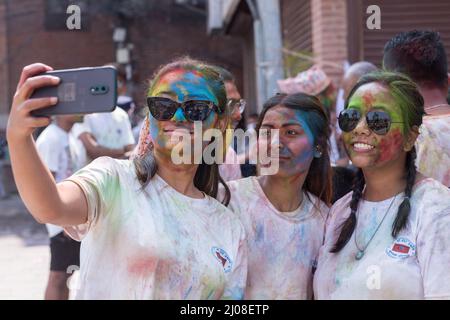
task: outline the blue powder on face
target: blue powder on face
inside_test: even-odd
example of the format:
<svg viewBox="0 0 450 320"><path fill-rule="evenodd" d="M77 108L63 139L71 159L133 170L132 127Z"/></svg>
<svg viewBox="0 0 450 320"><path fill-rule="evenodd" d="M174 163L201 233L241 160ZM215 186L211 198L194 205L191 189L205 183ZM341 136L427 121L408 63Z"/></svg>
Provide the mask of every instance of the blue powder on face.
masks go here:
<svg viewBox="0 0 450 320"><path fill-rule="evenodd" d="M218 105L218 100L209 86L206 79L204 79L196 75L191 72L187 72L180 80L176 81L170 85L170 91L174 93L178 101L195 100L206 100L211 101L217 105Z"/></svg>
<svg viewBox="0 0 450 320"><path fill-rule="evenodd" d="M218 101L207 81L208 80L191 72L187 72L178 80L170 83L168 92L164 92L170 95L180 102L191 100L204 100L211 101L217 105ZM157 120L150 115L150 136L156 141L158 138L159 129ZM213 127L215 116L215 112L211 111L207 119L203 120L203 128L206 129ZM182 122L187 121L181 108L178 108L172 120Z"/></svg>
<svg viewBox="0 0 450 320"><path fill-rule="evenodd" d="M301 125L305 133L306 134L311 145L314 145L317 136L318 136L320 129L323 125L323 120L314 112L308 112L301 110L295 110L295 118Z"/></svg>

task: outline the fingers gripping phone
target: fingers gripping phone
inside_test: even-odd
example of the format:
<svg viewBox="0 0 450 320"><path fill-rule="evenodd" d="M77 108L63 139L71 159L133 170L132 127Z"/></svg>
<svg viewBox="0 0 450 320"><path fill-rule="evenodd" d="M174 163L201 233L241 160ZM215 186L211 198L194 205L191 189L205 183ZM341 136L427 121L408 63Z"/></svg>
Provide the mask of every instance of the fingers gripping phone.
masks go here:
<svg viewBox="0 0 450 320"><path fill-rule="evenodd" d="M43 87L38 89L32 94L31 98L58 97L58 101L56 105L32 111L32 116L46 116L70 114L83 114L101 112L110 112L115 109L117 100L117 80L116 69L110 66L98 67L70 69L49 71L43 74L55 76L61 79L60 83L56 86Z"/></svg>

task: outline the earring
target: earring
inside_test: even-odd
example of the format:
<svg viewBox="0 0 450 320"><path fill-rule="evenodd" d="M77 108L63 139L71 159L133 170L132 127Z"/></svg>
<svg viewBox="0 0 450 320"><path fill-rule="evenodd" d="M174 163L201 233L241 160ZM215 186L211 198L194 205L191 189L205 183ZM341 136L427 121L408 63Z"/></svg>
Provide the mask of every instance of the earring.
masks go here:
<svg viewBox="0 0 450 320"><path fill-rule="evenodd" d="M320 146L316 146L314 152L313 156L315 157L313 158L321 158L322 154L322 151L320 150Z"/></svg>
<svg viewBox="0 0 450 320"><path fill-rule="evenodd" d="M407 143L403 146L405 147L403 148L405 152L407 152L411 151L414 146L414 143L410 144L412 143Z"/></svg>

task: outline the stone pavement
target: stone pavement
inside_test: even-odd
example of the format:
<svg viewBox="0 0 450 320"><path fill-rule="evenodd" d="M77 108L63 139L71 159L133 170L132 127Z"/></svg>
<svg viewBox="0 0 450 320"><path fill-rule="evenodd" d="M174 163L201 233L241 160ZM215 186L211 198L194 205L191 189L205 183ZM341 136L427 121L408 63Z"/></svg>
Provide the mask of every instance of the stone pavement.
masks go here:
<svg viewBox="0 0 450 320"><path fill-rule="evenodd" d="M0 199L0 300L7 299L43 299L48 275L49 263L50 253L49 255L48 236L45 226L37 223L27 210L17 194L13 194L4 199Z"/></svg>

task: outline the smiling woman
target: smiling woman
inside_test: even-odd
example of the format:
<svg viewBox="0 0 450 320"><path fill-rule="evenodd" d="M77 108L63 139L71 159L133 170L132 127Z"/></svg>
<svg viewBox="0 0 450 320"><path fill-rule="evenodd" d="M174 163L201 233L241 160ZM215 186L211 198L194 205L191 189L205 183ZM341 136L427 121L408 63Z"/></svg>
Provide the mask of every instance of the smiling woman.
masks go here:
<svg viewBox="0 0 450 320"><path fill-rule="evenodd" d="M24 68L12 106L8 126L8 137L14 174L22 198L37 221L61 225L71 237L82 242L80 256L80 280L77 298L82 299L242 299L246 282L247 264L244 230L237 217L216 199L220 178L216 164L176 164L171 161L171 137L179 129L191 132L194 122L202 122L204 130L209 128L224 129L227 122L225 87L220 77L206 64L189 59L182 59L162 67L156 74L148 92L150 111L140 137L137 158L123 161L102 156L57 185L48 169L39 158L32 136L34 128L48 124L47 118L35 118L30 115L30 110L42 108L55 103L50 99L30 99L33 90L41 86L58 84L58 78L36 75L52 68L41 64L30 65Z"/></svg>
<svg viewBox="0 0 450 320"><path fill-rule="evenodd" d="M362 77L350 93L344 110L339 117L339 124L342 130L346 150L353 164L359 168L353 190L333 205L323 247L321 249L314 284L314 295L320 299L405 299L450 298L450 275L448 269L450 259L450 190L438 182L416 173L414 161L416 156L414 144L417 137L424 113L423 100L415 84L402 74L379 72Z"/></svg>
<svg viewBox="0 0 450 320"><path fill-rule="evenodd" d="M275 174L249 178L228 182L231 192L230 208L241 218L247 233L248 252L248 283L245 294L245 299L312 299L312 278L315 261L322 242L331 194L330 164L327 141L329 132L328 118L325 109L317 98L304 94L280 94L271 98L265 103L257 125L258 139L258 151L269 150L271 161L279 161L279 169ZM272 136L271 131L279 132Z"/></svg>
<svg viewBox="0 0 450 320"><path fill-rule="evenodd" d="M159 162L172 162L172 151L179 141L174 136L182 129L193 133L194 121L201 121L203 131L213 128L225 129L227 119L225 111L226 99L224 84L219 76L213 69L202 62L184 58L163 66L155 73L148 90L148 101L150 112L146 119L139 139L137 155L133 160L139 180L144 187L156 173L156 164L155 159L159 159ZM226 189L228 188L220 177L217 164L208 165L203 163L198 166L194 179L194 184L201 190L213 197L217 196L219 180ZM228 191L223 203L227 204L229 200L229 193ZM180 108L179 102L183 102L183 108Z"/></svg>

